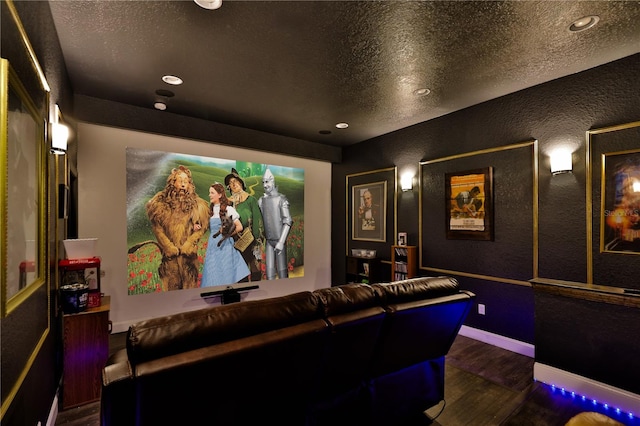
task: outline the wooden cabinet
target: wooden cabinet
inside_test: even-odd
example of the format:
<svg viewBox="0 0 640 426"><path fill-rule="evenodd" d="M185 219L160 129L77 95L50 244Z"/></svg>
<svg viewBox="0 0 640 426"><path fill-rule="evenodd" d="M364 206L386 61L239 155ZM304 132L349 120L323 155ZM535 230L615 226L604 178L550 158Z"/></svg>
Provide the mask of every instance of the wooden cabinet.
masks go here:
<svg viewBox="0 0 640 426"><path fill-rule="evenodd" d="M110 320L109 322L110 296L102 297L101 306L88 309L79 313L63 315L63 369L62 402L63 409L69 408L100 400L101 390L101 372L106 363L109 351Z"/></svg>
<svg viewBox="0 0 640 426"><path fill-rule="evenodd" d="M380 272L381 266L379 258L365 258L361 257L347 256L346 265L346 277L347 283L366 283L370 284L382 282L382 278Z"/></svg>
<svg viewBox="0 0 640 426"><path fill-rule="evenodd" d="M417 276L416 255L417 246L407 246L393 245L391 249L391 281L397 281L412 278Z"/></svg>

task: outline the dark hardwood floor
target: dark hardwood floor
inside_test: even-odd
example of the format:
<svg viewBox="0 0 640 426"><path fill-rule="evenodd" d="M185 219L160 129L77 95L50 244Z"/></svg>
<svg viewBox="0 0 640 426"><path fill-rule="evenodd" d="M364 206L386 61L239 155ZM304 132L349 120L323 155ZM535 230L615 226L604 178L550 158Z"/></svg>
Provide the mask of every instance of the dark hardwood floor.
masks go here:
<svg viewBox="0 0 640 426"><path fill-rule="evenodd" d="M460 426L464 425L483 426L495 425L506 426L562 426L574 416L585 411L598 412L627 426L640 426L640 417L629 418L626 413L616 413L614 409L603 407L562 392L542 383L533 381L533 359L519 354L459 335L446 358L445 375L445 405L443 412L433 421L432 426ZM442 404L427 411L429 417L434 418L442 408Z"/></svg>
<svg viewBox="0 0 640 426"><path fill-rule="evenodd" d="M580 412L593 411L601 413L627 426L640 426L640 417L629 418L626 414L581 400L543 384L533 381L533 359L522 355L462 336L458 336L447 356L445 374L445 401L426 411L426 417L417 421L415 425L452 426L561 426ZM55 425L80 426L99 426L99 402L59 412ZM124 346L125 332L111 335L110 345L111 353Z"/></svg>

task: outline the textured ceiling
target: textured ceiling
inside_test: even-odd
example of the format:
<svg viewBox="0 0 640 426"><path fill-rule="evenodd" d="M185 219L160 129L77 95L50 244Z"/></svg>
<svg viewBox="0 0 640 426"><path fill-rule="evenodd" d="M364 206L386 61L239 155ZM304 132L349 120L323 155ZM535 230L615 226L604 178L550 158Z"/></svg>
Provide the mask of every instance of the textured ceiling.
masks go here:
<svg viewBox="0 0 640 426"><path fill-rule="evenodd" d="M49 0L74 93L153 109L157 90L170 90L176 95L168 98L166 111L337 146L349 145L510 93L640 52L640 1L255 1L225 0L219 10L204 10L191 1ZM592 29L575 34L567 30L571 22L586 15L598 15L601 21ZM186 83L172 87L160 80L164 74L179 75ZM432 91L428 96L416 96L413 91L425 87ZM335 129L336 122L349 122L348 129Z"/></svg>

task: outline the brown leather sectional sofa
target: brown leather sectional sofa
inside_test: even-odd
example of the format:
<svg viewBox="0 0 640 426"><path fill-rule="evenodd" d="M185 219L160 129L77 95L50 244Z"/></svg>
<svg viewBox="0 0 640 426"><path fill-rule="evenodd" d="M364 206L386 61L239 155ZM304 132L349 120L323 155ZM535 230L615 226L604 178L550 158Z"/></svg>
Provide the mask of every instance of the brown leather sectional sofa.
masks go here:
<svg viewBox="0 0 640 426"><path fill-rule="evenodd" d="M126 348L114 354L104 368L101 404L101 421L104 426L151 425L244 425L275 424L282 426L359 425L404 425L444 399L444 358L469 311L476 295L460 289L457 281L449 277L425 277L385 284L350 284L266 299L229 304L142 321L129 327Z"/></svg>

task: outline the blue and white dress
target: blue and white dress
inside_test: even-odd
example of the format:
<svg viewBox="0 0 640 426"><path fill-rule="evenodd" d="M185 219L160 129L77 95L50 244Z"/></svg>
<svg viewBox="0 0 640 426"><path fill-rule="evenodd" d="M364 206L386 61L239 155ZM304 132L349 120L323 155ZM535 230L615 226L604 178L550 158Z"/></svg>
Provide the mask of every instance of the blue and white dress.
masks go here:
<svg viewBox="0 0 640 426"><path fill-rule="evenodd" d="M233 238L227 238L218 248L218 241L224 237L220 235L212 237L220 228L221 224L220 213L220 205L214 205L214 215L210 219L210 233L204 263L201 287L207 287L237 283L242 279L249 275L250 272L240 252L234 246L234 242ZM236 221L240 216L233 207L227 205L226 215Z"/></svg>

